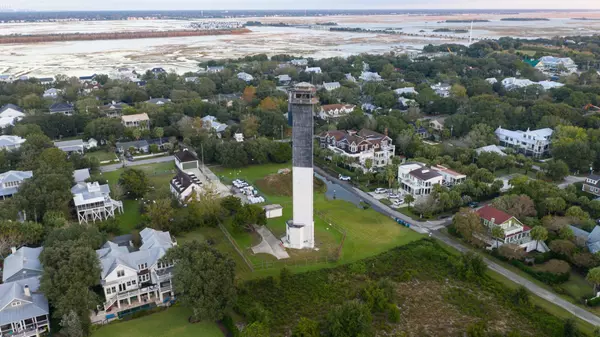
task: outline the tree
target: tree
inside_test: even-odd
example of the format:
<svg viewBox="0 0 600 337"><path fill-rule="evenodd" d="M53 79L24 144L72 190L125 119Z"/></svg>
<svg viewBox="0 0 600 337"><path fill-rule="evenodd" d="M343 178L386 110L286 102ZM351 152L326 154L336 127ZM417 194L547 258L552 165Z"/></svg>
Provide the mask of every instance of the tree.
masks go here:
<svg viewBox="0 0 600 337"><path fill-rule="evenodd" d="M100 277L100 264L95 251L100 245L102 241L102 236L96 227L72 226L51 231L44 244L44 248L40 256L40 261L43 267L40 283L40 291L46 295L50 304L54 308L53 315L56 319L62 319L65 315L69 316L73 311L79 319L81 329L84 335L88 334L91 325L89 313L98 303L97 295L90 289L98 284ZM69 320L71 324L74 320Z"/></svg>
<svg viewBox="0 0 600 337"><path fill-rule="evenodd" d="M232 308L235 301L236 292L235 285L235 264L231 258L211 247L196 241L184 243L170 249L162 260L175 262L173 280L173 284L181 302L192 310L192 321L206 320L213 321L222 319L225 313Z"/></svg>
<svg viewBox="0 0 600 337"><path fill-rule="evenodd" d="M319 337L320 333L317 322L308 318L302 317L292 331L292 337Z"/></svg>
<svg viewBox="0 0 600 337"><path fill-rule="evenodd" d="M61 330L60 329L61 334L67 337L83 337L84 335L83 331L79 317L75 312L76 311L71 310L68 314L63 315L60 322Z"/></svg>
<svg viewBox="0 0 600 337"><path fill-rule="evenodd" d="M415 200L414 196L411 194L407 194L404 198L404 200L410 208L410 204L414 202Z"/></svg>
<svg viewBox="0 0 600 337"><path fill-rule="evenodd" d="M465 87L459 84L453 84L451 88L450 92L453 97L460 98L465 98L467 95L467 91Z"/></svg>
<svg viewBox="0 0 600 337"><path fill-rule="evenodd" d="M564 321L563 332L562 336L565 337L575 337L579 336L578 330L575 324L575 322L573 318L569 318Z"/></svg>
<svg viewBox="0 0 600 337"><path fill-rule="evenodd" d="M487 265L481 256L476 254L472 252L468 252L461 255L461 256L455 263L454 269L460 279L471 281L479 279L484 276L487 269Z"/></svg>
<svg viewBox="0 0 600 337"><path fill-rule="evenodd" d="M396 183L397 168L393 165L388 165L387 164L385 173L386 175L386 179L388 184L388 188L392 189L391 188L395 181Z"/></svg>
<svg viewBox="0 0 600 337"><path fill-rule="evenodd" d="M575 250L577 249L576 245L572 242L568 240L562 239L558 239L551 241L549 247L553 252L564 255L570 257Z"/></svg>
<svg viewBox="0 0 600 337"><path fill-rule="evenodd" d="M567 210L565 214L566 216L577 219L582 220L590 219L589 218L589 214L581 209L581 207L577 206L572 206L567 209Z"/></svg>
<svg viewBox="0 0 600 337"><path fill-rule="evenodd" d="M241 122L242 130L246 138L253 138L257 136L258 135L259 121L258 117L254 115L247 115L242 118Z"/></svg>
<svg viewBox="0 0 600 337"><path fill-rule="evenodd" d="M144 214L144 218L151 228L162 230L171 231L176 232L170 225L174 212L174 210L171 205L171 199L159 199L157 200L149 201L149 203L145 206L146 214Z"/></svg>
<svg viewBox="0 0 600 337"><path fill-rule="evenodd" d="M517 218L521 218L528 217L536 215L535 203L529 196L525 195L516 195L512 194L510 195L506 195L496 198L492 203L494 207L500 209Z"/></svg>
<svg viewBox="0 0 600 337"><path fill-rule="evenodd" d="M127 168L121 175L119 179L119 183L130 197L135 198L143 197L149 190L150 182L144 171L138 170L139 169Z"/></svg>
<svg viewBox="0 0 600 337"><path fill-rule="evenodd" d="M142 133L141 129L137 128L136 128L131 131L132 132L132 136L137 140L139 140L141 137Z"/></svg>
<svg viewBox="0 0 600 337"><path fill-rule="evenodd" d="M241 331L240 336L241 337L266 337L270 336L269 328L262 323L260 322L253 322L253 323L247 326Z"/></svg>
<svg viewBox="0 0 600 337"><path fill-rule="evenodd" d="M540 241L544 241L548 239L548 233L547 229L542 226L536 226L531 230L530 234L532 239L536 241L536 250L537 250L539 242Z"/></svg>
<svg viewBox="0 0 600 337"><path fill-rule="evenodd" d="M332 337L339 337L362 336L366 334L370 329L372 318L371 313L367 305L364 304L357 300L353 300L337 306L332 309L327 316L327 336Z"/></svg>
<svg viewBox="0 0 600 337"><path fill-rule="evenodd" d="M569 167L564 161L560 160L553 160L548 163L547 170L547 176L554 181L562 181L569 173Z"/></svg>
<svg viewBox="0 0 600 337"><path fill-rule="evenodd" d="M255 99L256 95L256 88L252 86L249 86L245 88L243 92L242 98L246 103L250 103Z"/></svg>
<svg viewBox="0 0 600 337"><path fill-rule="evenodd" d="M525 253L521 247L515 244L504 244L498 248L498 254L510 260L521 260L525 257Z"/></svg>
<svg viewBox="0 0 600 337"><path fill-rule="evenodd" d="M161 127L157 127L153 129L153 133L155 137L161 139L164 135L164 129Z"/></svg>
<svg viewBox="0 0 600 337"><path fill-rule="evenodd" d="M505 233L502 227L498 226L494 226L491 231L492 237L496 239L496 248L498 248L499 242L498 238L499 240L500 238L503 242L504 241L505 235Z"/></svg>
<svg viewBox="0 0 600 337"><path fill-rule="evenodd" d="M458 213L454 216L453 221L453 225L457 232L464 238L468 241L474 241L474 234L483 232L483 227L480 220L479 216L469 208L461 208Z"/></svg>
<svg viewBox="0 0 600 337"><path fill-rule="evenodd" d="M598 293L597 292L597 286L600 285L600 267L596 267L591 269L590 269L587 274L586 279L594 285L594 294Z"/></svg>

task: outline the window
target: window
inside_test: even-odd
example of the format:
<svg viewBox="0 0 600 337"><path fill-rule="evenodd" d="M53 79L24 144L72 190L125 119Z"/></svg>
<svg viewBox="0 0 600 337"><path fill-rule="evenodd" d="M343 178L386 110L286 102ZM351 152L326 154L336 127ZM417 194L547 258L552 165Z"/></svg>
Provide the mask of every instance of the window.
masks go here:
<svg viewBox="0 0 600 337"><path fill-rule="evenodd" d="M127 284L127 286L131 286L131 281L128 281Z"/></svg>
<svg viewBox="0 0 600 337"><path fill-rule="evenodd" d="M136 283L136 280L132 280L131 283L133 285L137 284Z"/></svg>
<svg viewBox="0 0 600 337"><path fill-rule="evenodd" d="M111 287L112 293L116 293L116 287L112 287L112 289Z"/></svg>
<svg viewBox="0 0 600 337"><path fill-rule="evenodd" d="M11 303L11 306L15 307L21 305L21 302L19 301L15 301Z"/></svg>
<svg viewBox="0 0 600 337"><path fill-rule="evenodd" d="M138 269L141 270L147 269L147 263L143 263L143 264L138 265Z"/></svg>
<svg viewBox="0 0 600 337"><path fill-rule="evenodd" d="M117 273L117 277L123 277L125 275L124 270L118 270Z"/></svg>
<svg viewBox="0 0 600 337"><path fill-rule="evenodd" d="M111 294L112 293L111 288L106 288L106 294Z"/></svg>
<svg viewBox="0 0 600 337"><path fill-rule="evenodd" d="M139 282L145 282L149 281L150 278L149 274L144 274L139 276Z"/></svg>

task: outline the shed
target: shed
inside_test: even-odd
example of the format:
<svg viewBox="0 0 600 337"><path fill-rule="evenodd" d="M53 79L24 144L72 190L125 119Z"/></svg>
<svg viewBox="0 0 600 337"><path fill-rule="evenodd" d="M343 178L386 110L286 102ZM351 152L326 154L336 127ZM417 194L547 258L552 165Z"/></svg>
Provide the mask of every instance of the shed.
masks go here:
<svg viewBox="0 0 600 337"><path fill-rule="evenodd" d="M283 213L282 215L283 208L281 205L277 204L273 204L264 206L263 207L267 219L273 218L282 217Z"/></svg>

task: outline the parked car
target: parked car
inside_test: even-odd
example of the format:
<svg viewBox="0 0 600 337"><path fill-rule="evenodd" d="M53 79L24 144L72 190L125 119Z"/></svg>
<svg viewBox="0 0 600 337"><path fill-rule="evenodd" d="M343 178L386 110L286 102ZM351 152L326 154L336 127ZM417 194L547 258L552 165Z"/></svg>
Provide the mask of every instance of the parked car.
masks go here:
<svg viewBox="0 0 600 337"><path fill-rule="evenodd" d="M475 202L471 202L467 204L470 208L477 208L479 205L479 203Z"/></svg>
<svg viewBox="0 0 600 337"><path fill-rule="evenodd" d="M402 199L396 199L392 201L392 204L397 207L403 204L404 202L404 200Z"/></svg>
<svg viewBox="0 0 600 337"><path fill-rule="evenodd" d="M382 188L378 188L373 191L377 194L383 194L387 192L387 189Z"/></svg>
<svg viewBox="0 0 600 337"><path fill-rule="evenodd" d="M400 194L396 194L392 192L391 191L388 195L388 198L391 199L398 199L402 196Z"/></svg>
<svg viewBox="0 0 600 337"><path fill-rule="evenodd" d="M338 178L339 180L346 181L350 181L351 179L351 177L342 175L340 174Z"/></svg>

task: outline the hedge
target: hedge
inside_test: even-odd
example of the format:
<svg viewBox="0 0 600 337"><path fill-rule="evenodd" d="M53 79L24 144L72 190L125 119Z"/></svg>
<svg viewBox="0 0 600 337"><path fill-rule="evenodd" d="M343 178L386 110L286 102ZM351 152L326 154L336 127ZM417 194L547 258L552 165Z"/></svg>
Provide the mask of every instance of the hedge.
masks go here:
<svg viewBox="0 0 600 337"><path fill-rule="evenodd" d="M556 274L548 272L537 271L520 261L516 260L512 260L510 263L525 272L529 274L538 280L547 284L551 285L560 284L568 281L570 277L570 273L564 273Z"/></svg>

